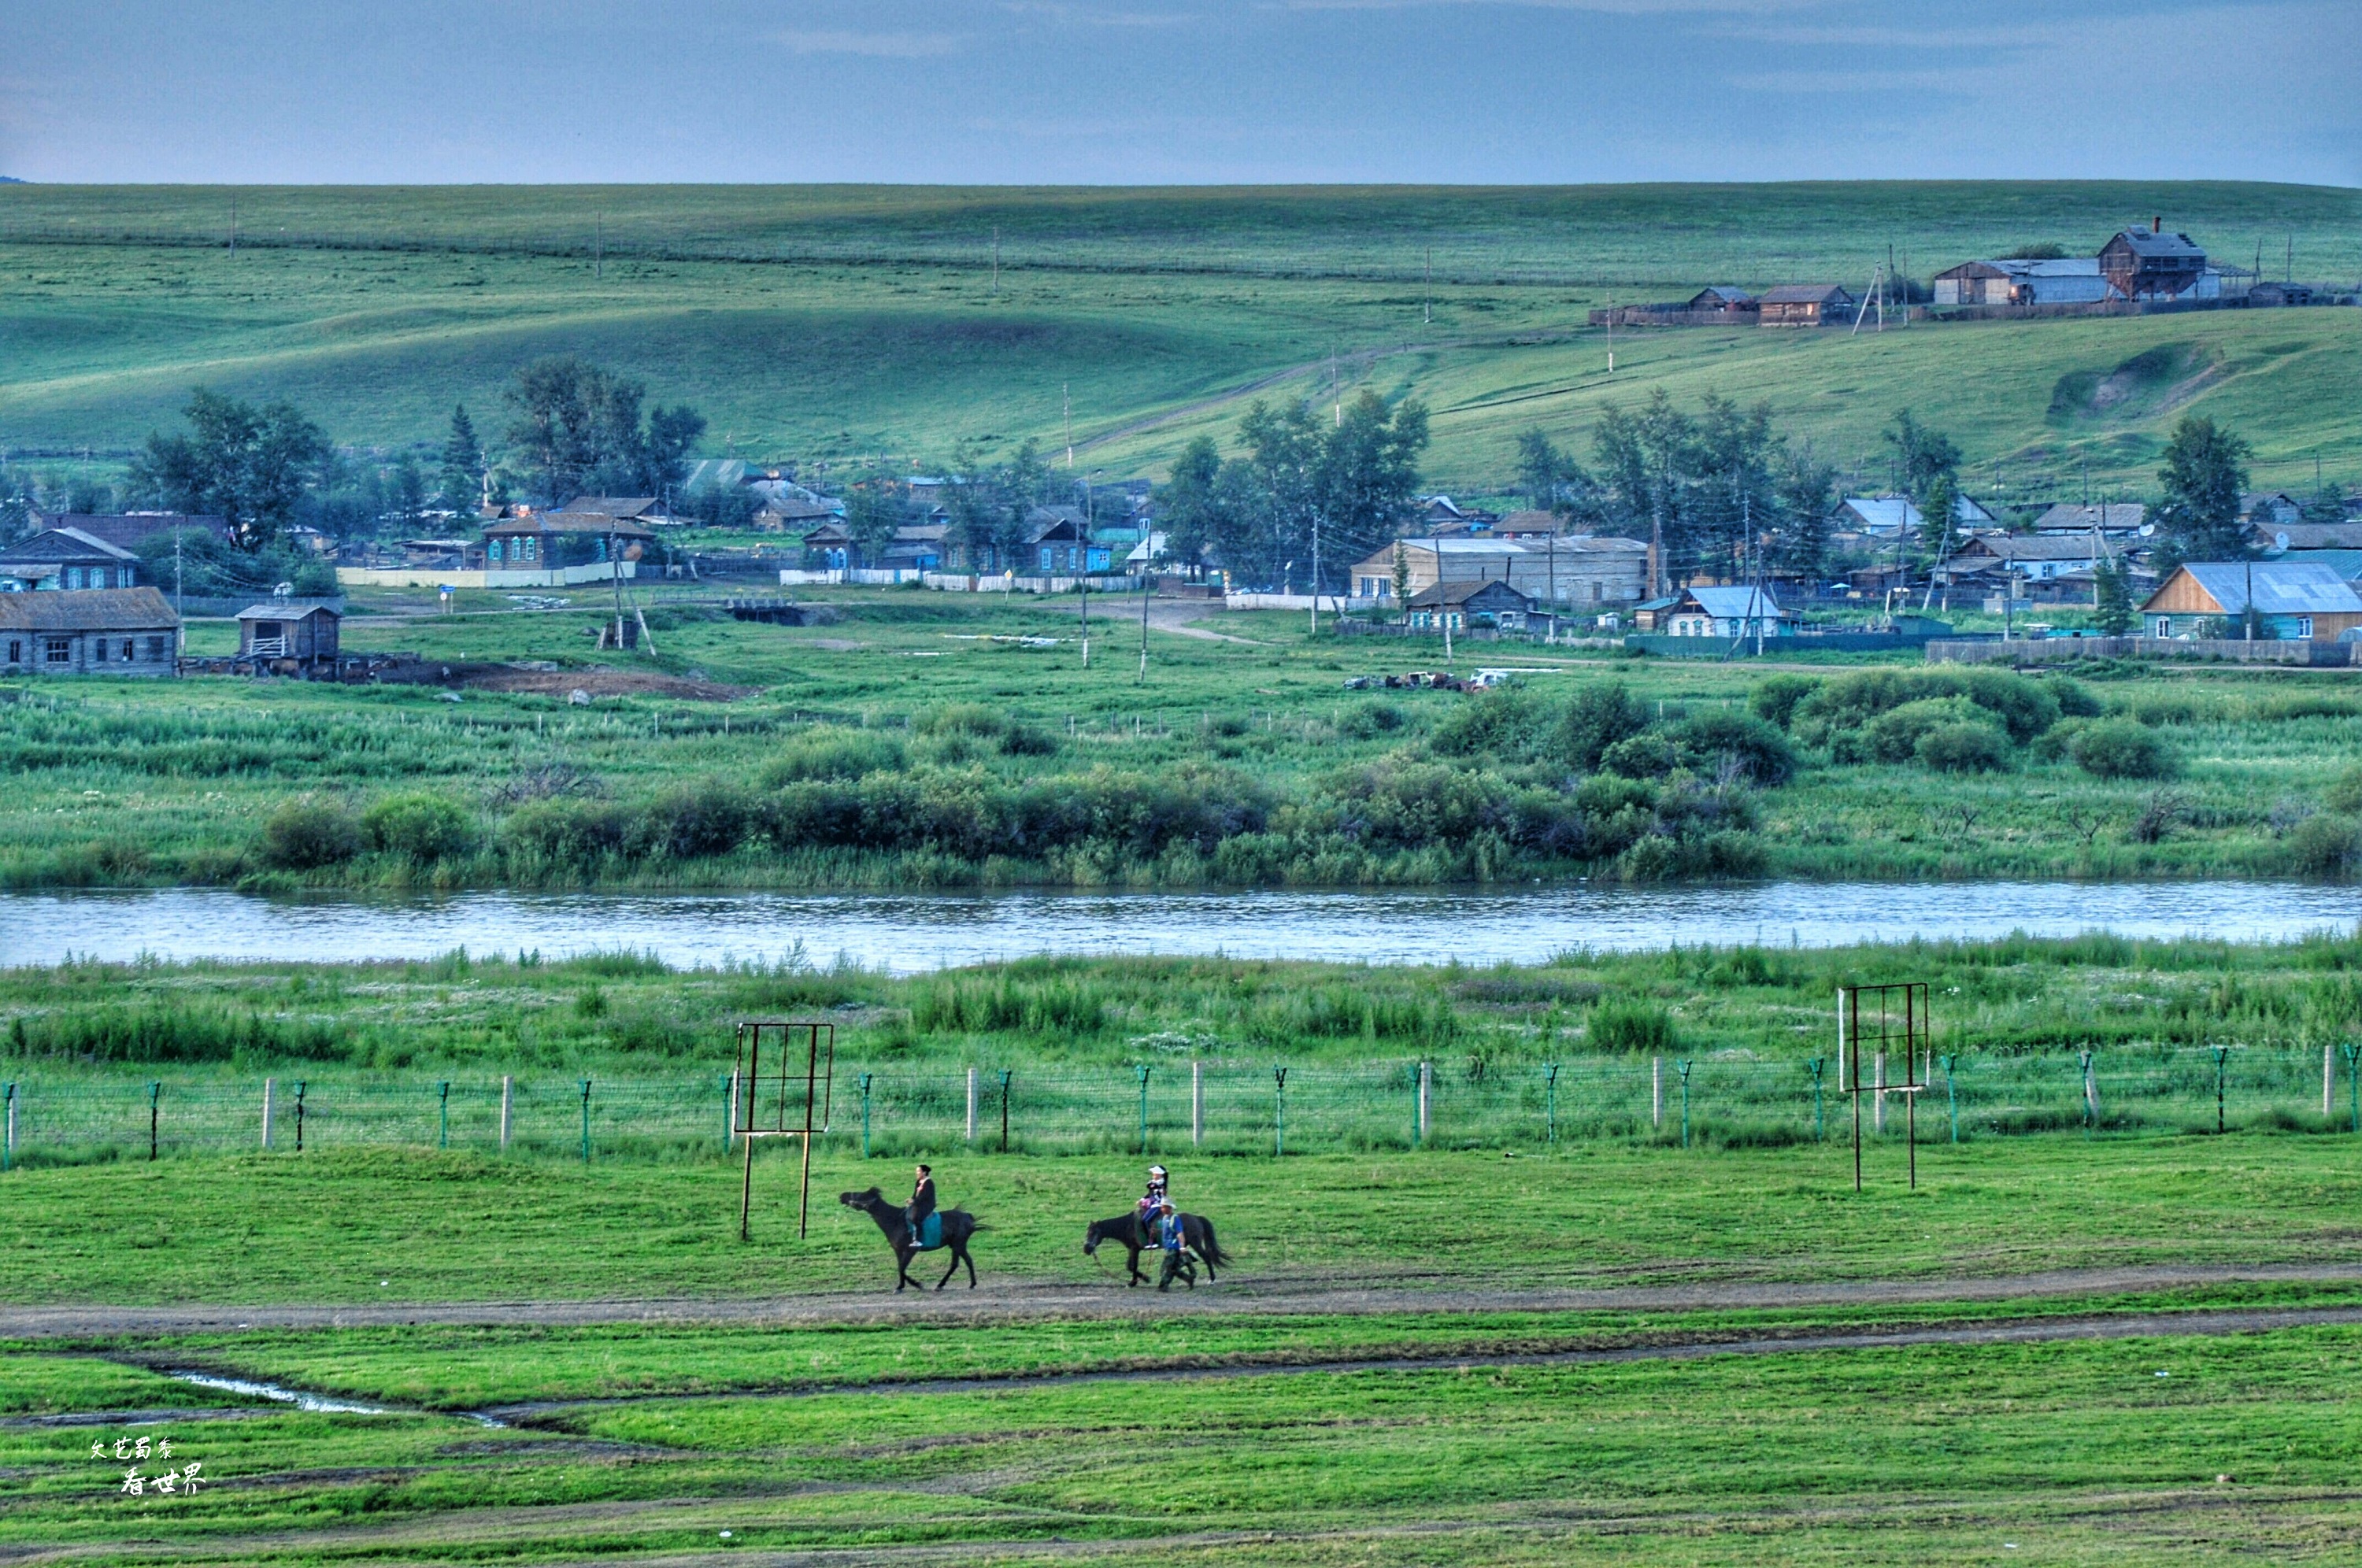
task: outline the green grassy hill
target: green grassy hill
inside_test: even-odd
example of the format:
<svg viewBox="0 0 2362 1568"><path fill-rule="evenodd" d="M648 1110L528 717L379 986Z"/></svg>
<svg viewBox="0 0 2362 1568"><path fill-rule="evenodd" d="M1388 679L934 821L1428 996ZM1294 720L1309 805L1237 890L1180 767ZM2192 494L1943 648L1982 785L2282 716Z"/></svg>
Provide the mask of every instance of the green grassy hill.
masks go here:
<svg viewBox="0 0 2362 1568"><path fill-rule="evenodd" d="M192 381L300 400L342 440L381 447L433 439L454 401L487 411L518 362L558 349L596 356L709 413L712 450L773 458L941 457L957 439L1065 441L1064 400L1092 466L1153 471L1191 433L1226 430L1251 395L1324 394L1331 381L1423 397L1437 410L1436 480L1466 489L1500 479L1514 434L1536 422L1582 444L1602 407L1662 385L1686 402L1710 390L1775 402L1792 425L1845 460L1876 452L1875 430L1905 402L1954 432L1973 460L2015 485L2145 482L2163 428L2185 408L2218 414L2257 442L2261 480L2309 484L2317 451L2333 475L2362 480L2360 312L2329 310L1911 329L1878 337L1751 331L1619 335L1612 382L1603 336L1583 325L1592 305L1675 295L1708 282L1864 281L1890 251L1913 275L2033 241L2092 250L2114 228L2159 214L2228 260L2276 256L2292 237L2300 276L2348 280L2362 270L2362 192L2298 187L2185 183L1852 183L1754 186L1066 190L796 187L276 189L6 187L0 204L0 446L124 451L170 417Z"/></svg>

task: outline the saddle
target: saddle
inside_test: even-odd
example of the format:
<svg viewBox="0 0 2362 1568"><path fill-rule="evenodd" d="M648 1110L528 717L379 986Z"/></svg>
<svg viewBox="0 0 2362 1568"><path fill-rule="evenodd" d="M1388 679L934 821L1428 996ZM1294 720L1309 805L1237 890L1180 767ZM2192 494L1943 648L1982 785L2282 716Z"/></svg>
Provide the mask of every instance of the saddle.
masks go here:
<svg viewBox="0 0 2362 1568"><path fill-rule="evenodd" d="M942 1215L939 1211L929 1214L919 1225L919 1239L917 1250L922 1252L940 1249L944 1245Z"/></svg>

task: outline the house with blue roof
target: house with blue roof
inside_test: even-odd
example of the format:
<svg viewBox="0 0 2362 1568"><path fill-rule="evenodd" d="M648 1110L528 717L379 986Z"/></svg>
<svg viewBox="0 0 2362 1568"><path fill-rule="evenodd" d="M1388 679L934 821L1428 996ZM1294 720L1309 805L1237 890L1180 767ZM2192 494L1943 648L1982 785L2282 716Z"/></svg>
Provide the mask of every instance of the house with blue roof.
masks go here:
<svg viewBox="0 0 2362 1568"><path fill-rule="evenodd" d="M2186 562L2163 581L2139 612L2148 635L2159 638L2199 638L2208 635L2214 624L2226 620L2244 627L2252 604L2258 635L2277 640L2346 640L2346 635L2362 628L2362 594L2334 567L2324 562L2281 560Z"/></svg>

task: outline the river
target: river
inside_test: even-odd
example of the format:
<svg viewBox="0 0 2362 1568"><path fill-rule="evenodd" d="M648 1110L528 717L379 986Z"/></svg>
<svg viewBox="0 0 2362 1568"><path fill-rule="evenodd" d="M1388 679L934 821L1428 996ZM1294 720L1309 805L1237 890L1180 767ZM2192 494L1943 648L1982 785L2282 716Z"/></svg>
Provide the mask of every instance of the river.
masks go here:
<svg viewBox="0 0 2362 1568"><path fill-rule="evenodd" d="M1783 882L1634 889L1606 883L1433 890L933 894L472 894L440 898L271 900L215 889L0 894L0 966L49 966L72 957L347 961L433 957L461 947L479 955L537 952L548 958L594 951L650 953L677 966L791 958L910 973L1040 954L1164 954L1404 963L1537 963L1568 949L1643 950L1682 944L1809 945L2108 931L2130 936L2285 940L2324 930L2352 931L2362 915L2362 893L2313 884L2236 881L2080 884L2060 882L1888 883Z"/></svg>

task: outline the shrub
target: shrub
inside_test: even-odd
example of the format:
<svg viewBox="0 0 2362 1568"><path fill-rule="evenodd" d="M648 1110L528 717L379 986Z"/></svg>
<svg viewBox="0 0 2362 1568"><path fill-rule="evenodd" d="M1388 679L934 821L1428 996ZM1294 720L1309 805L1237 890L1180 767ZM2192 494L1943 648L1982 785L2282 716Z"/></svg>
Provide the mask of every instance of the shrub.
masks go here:
<svg viewBox="0 0 2362 1568"><path fill-rule="evenodd" d="M729 854L745 838L754 819L750 802L743 793L723 779L709 778L668 790L646 807L633 838L646 852L678 859L693 859Z"/></svg>
<svg viewBox="0 0 2362 1568"><path fill-rule="evenodd" d="M1749 694L1749 708L1756 716L1784 730L1790 727L1797 706L1819 690L1823 683L1818 678L1792 674L1774 675L1759 683Z"/></svg>
<svg viewBox="0 0 2362 1568"><path fill-rule="evenodd" d="M358 855L365 845L363 832L350 812L341 805L306 796L288 801L274 811L262 829L260 851L265 863L282 869L307 870L339 864Z"/></svg>
<svg viewBox="0 0 2362 1568"><path fill-rule="evenodd" d="M2323 801L2330 811L2347 814L2362 814L2362 763L2345 768L2324 792Z"/></svg>
<svg viewBox="0 0 2362 1568"><path fill-rule="evenodd" d="M2053 677L2044 684L2056 701L2061 717L2100 718L2104 712L2104 707L2097 696L2081 682L2063 677Z"/></svg>
<svg viewBox="0 0 2362 1568"><path fill-rule="evenodd" d="M1614 745L1639 734L1647 724L1646 713L1620 682L1594 682L1580 689L1570 702L1559 726L1556 749L1563 761L1577 771L1589 772L1600 767L1602 755Z"/></svg>
<svg viewBox="0 0 2362 1568"><path fill-rule="evenodd" d="M607 857L623 853L635 822L628 810L607 802L557 800L531 804L512 814L501 825L502 848L513 870L525 875L538 870L587 874Z"/></svg>
<svg viewBox="0 0 2362 1568"><path fill-rule="evenodd" d="M2326 878L2343 877L2362 858L2362 826L2351 816L2324 814L2312 817L2298 824L2289 838L2290 859L2294 869L2303 875Z"/></svg>
<svg viewBox="0 0 2362 1568"><path fill-rule="evenodd" d="M1602 1002L1594 1012L1588 1027L1588 1042L1595 1051L1636 1054L1669 1054L1679 1049L1680 1039L1672 1019L1665 1010L1639 1002L1618 999Z"/></svg>
<svg viewBox="0 0 2362 1568"><path fill-rule="evenodd" d="M1683 765L1683 754L1668 731L1651 730L1618 741L1604 749L1596 762L1603 772L1637 779L1662 778Z"/></svg>
<svg viewBox="0 0 2362 1568"><path fill-rule="evenodd" d="M470 814L456 802L440 796L420 792L387 798L373 803L363 815L362 824L374 849L425 864L466 855L476 845L476 824Z"/></svg>
<svg viewBox="0 0 2362 1568"><path fill-rule="evenodd" d="M1849 749L1855 759L1890 763L1907 762L1916 757L1919 740L1932 729L1983 723L1990 728L1981 709L1962 696L1926 698L1896 706L1870 720L1852 738Z"/></svg>
<svg viewBox="0 0 2362 1568"><path fill-rule="evenodd" d="M1432 743L1436 750L1446 755L1472 756L1488 754L1521 756L1531 755L1551 717L1547 704L1531 693L1513 687L1473 693L1460 702L1435 730Z"/></svg>
<svg viewBox="0 0 2362 1568"><path fill-rule="evenodd" d="M919 733L948 741L968 738L991 742L1007 755L1048 755L1056 752L1059 743L1054 736L994 708L979 703L953 704L920 714L912 724Z"/></svg>
<svg viewBox="0 0 2362 1568"><path fill-rule="evenodd" d="M1341 719L1338 726L1341 734L1352 738L1367 739L1391 734L1403 728L1408 719L1405 711L1395 703L1374 700L1350 710Z"/></svg>
<svg viewBox="0 0 2362 1568"><path fill-rule="evenodd" d="M1736 762L1744 776L1758 786L1775 787L1790 779L1797 764L1794 749L1781 730L1763 718L1724 711L1716 711L1694 715L1675 727L1672 736L1683 755L1703 770L1714 771L1726 757Z"/></svg>
<svg viewBox="0 0 2362 1568"><path fill-rule="evenodd" d="M2172 777L2178 769L2174 756L2159 738L2139 723L2117 720L2094 723L2076 734L2068 748L2074 762L2086 772L2102 778L2160 779Z"/></svg>
<svg viewBox="0 0 2362 1568"><path fill-rule="evenodd" d="M2043 683L2004 671L1941 669L1912 670L1882 668L1861 671L1829 680L1796 705L1791 729L1807 745L1827 747L1836 761L1902 760L1911 755L1919 733L1939 720L1928 715L1915 720L1900 730L1890 727L1880 741L1869 734L1877 720L1904 707L1958 699L1982 711L1981 716L2001 723L2014 744L2026 745L2059 721L2060 701Z"/></svg>
<svg viewBox="0 0 2362 1568"><path fill-rule="evenodd" d="M889 734L831 725L812 727L789 738L766 766L761 777L764 787L775 789L788 783L812 778L856 778L877 771L898 771L907 767L909 754L900 737Z"/></svg>
<svg viewBox="0 0 2362 1568"><path fill-rule="evenodd" d="M1981 723L1941 723L1922 733L1914 749L1919 762L1935 770L1946 772L2002 771L2011 765L2011 750L2006 736L1997 727Z"/></svg>

